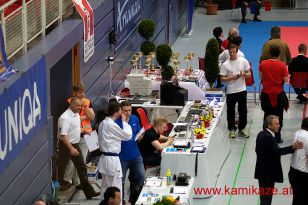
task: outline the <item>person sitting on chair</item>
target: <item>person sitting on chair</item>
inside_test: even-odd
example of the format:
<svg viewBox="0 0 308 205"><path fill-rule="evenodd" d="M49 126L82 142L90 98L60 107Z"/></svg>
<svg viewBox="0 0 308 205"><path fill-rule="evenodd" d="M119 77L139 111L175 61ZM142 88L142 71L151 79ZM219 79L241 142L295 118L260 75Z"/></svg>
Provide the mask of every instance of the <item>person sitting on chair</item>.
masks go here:
<svg viewBox="0 0 308 205"><path fill-rule="evenodd" d="M161 161L161 153L162 149L171 145L174 139L173 137L169 137L163 136L163 134L168 128L167 123L169 122L163 117L156 117L154 120L154 124L152 128L148 129L144 134L143 138L139 141L139 149L143 158L144 167L145 166L159 166ZM160 143L160 141L162 141L165 143Z"/></svg>
<svg viewBox="0 0 308 205"><path fill-rule="evenodd" d="M258 17L260 14L260 10L262 3L262 1L258 0L238 0L237 4L238 4L239 7L241 7L242 19L241 23L247 23L245 17L246 19L247 11L247 6L249 5L254 8L254 16L253 21L259 22L263 21L258 18Z"/></svg>

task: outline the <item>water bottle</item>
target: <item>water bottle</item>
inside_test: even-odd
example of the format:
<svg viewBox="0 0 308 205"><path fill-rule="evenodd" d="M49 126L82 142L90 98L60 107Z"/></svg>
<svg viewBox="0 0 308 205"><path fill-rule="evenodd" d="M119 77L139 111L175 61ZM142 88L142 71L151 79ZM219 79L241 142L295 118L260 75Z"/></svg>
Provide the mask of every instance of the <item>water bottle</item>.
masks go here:
<svg viewBox="0 0 308 205"><path fill-rule="evenodd" d="M172 183L172 174L170 169L168 169L167 172L166 177L167 175L167 185L171 185Z"/></svg>

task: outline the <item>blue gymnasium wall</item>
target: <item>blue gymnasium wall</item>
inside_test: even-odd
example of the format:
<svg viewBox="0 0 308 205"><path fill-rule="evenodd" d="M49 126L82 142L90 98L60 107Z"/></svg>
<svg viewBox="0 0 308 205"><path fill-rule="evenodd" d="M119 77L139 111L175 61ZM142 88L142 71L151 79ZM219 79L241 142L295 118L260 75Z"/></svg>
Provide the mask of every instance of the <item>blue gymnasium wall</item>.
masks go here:
<svg viewBox="0 0 308 205"><path fill-rule="evenodd" d="M123 83L126 75L130 69L130 60L135 53L139 51L139 47L143 40L137 32L137 28L134 28L132 33L123 44L115 52L113 48L110 48L109 39L109 32L116 27L114 27L114 0L105 0L104 4L101 5L94 9L95 19L95 53L87 63L84 63L82 56L82 48L80 51L81 61L81 74L87 90L86 94L95 105L95 101L101 102L101 98L106 98L110 92L109 83L110 68L106 59L109 56L114 56L114 73L112 83L113 90L117 92L123 87ZM186 23L186 14L187 6L186 1L180 0L143 0L143 4L141 20L147 18L153 20L156 24L156 28L155 33L151 40L157 45L163 43L168 43L173 44L176 38ZM170 26L170 30L173 34L170 34L168 26L170 21L174 22Z"/></svg>
<svg viewBox="0 0 308 205"><path fill-rule="evenodd" d="M68 72L68 75L64 75L60 68L71 70L71 67L65 65L71 65L72 60L70 55L66 55L71 51L72 47L82 39L83 31L83 26L81 20L69 20L63 22L33 48L20 58L17 62L12 65L19 70L19 73L10 78L3 83L0 83L0 94L7 92L5 88L12 86L16 81L29 71L29 69L39 61L43 57L45 61L47 88L47 119L46 124L40 127L38 131L16 156L6 167L0 174L0 205L30 205L44 193L52 193L51 182L51 158L54 152L53 141L54 143L53 124L58 119L53 119L51 108L55 103L51 97L51 85L57 83L66 88L71 84L71 72ZM51 74L55 68L60 71L57 76ZM59 67L57 62L63 62Z"/></svg>

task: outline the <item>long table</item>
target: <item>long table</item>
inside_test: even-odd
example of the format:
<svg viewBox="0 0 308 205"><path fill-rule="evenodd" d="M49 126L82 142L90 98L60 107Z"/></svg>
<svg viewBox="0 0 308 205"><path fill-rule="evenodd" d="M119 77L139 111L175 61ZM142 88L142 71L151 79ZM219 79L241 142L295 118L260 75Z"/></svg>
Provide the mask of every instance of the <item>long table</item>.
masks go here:
<svg viewBox="0 0 308 205"><path fill-rule="evenodd" d="M194 70L192 75L193 75L196 80L194 81L187 81L190 79L184 79L184 77L180 77L179 85L184 88L188 90L188 100L205 100L205 91L204 93L205 88L208 88L208 84L205 79L204 71L200 70ZM153 76L150 75L152 85L151 89L154 90L158 90L159 92L160 88L161 80L157 80L160 79L153 75ZM125 87L128 87L129 89L129 84L127 80L125 82ZM182 71L180 69L179 73L184 71Z"/></svg>
<svg viewBox="0 0 308 205"><path fill-rule="evenodd" d="M148 177L144 186L140 194L136 203L136 205L151 205L161 198L165 196L173 196L173 198L181 197L180 198L180 204L183 205L193 205L193 199L191 198L192 186L194 182L194 178L189 179L189 183L188 186L175 186L174 182L170 185L166 185L166 177Z"/></svg>
<svg viewBox="0 0 308 205"><path fill-rule="evenodd" d="M191 153L190 149L176 149L172 147L165 148L162 152L161 173L163 176L167 171L167 169L171 169L173 173L177 174L180 173L186 173L191 176L196 178L192 188L214 188L221 169L231 150L231 146L230 141L227 135L226 107L225 102L220 103L220 108L214 108L214 117L211 123L211 128L206 130L205 138L201 140L196 140L191 144L194 146L202 145L206 147L206 151L203 153ZM184 108L179 118L180 119L184 118L187 114L192 103L188 103ZM204 194L196 195L193 191L193 198L204 198L212 196ZM191 132L187 132L188 136Z"/></svg>

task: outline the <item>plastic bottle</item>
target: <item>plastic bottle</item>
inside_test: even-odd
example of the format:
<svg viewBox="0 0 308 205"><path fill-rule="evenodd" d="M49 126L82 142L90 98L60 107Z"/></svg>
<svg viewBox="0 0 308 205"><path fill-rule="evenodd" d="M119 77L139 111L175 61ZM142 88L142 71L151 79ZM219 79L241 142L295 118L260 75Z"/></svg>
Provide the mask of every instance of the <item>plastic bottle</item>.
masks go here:
<svg viewBox="0 0 308 205"><path fill-rule="evenodd" d="M167 172L166 176L167 174L167 185L171 185L172 183L172 174L170 169L168 169Z"/></svg>

